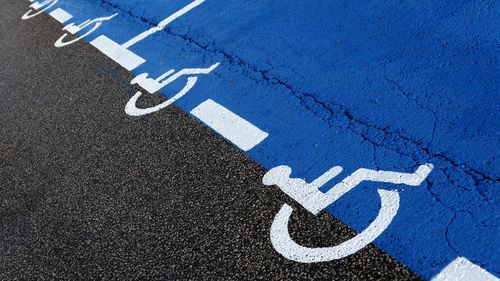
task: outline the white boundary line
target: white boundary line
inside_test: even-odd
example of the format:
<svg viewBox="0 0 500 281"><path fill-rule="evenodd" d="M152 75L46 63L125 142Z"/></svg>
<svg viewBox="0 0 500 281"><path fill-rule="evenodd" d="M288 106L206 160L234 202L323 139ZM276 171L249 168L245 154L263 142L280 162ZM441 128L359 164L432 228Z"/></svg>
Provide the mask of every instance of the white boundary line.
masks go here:
<svg viewBox="0 0 500 281"><path fill-rule="evenodd" d="M102 35L90 42L90 44L97 48L97 49L129 71L133 70L145 62L146 60L132 52L124 48L119 44L105 36L106 35Z"/></svg>
<svg viewBox="0 0 500 281"><path fill-rule="evenodd" d="M229 110L221 105L210 99L208 99L199 105L191 111L193 115L209 126L214 130L243 150L248 151L260 143L268 137L268 133L261 130L254 125Z"/></svg>
<svg viewBox="0 0 500 281"><path fill-rule="evenodd" d="M60 8L58 8L49 13L50 17L51 16L55 19L61 23L64 23L71 19L73 16L64 10Z"/></svg>
<svg viewBox="0 0 500 281"><path fill-rule="evenodd" d="M430 281L498 281L499 279L479 266L471 262L467 259L463 257L458 257L449 264L438 274Z"/></svg>

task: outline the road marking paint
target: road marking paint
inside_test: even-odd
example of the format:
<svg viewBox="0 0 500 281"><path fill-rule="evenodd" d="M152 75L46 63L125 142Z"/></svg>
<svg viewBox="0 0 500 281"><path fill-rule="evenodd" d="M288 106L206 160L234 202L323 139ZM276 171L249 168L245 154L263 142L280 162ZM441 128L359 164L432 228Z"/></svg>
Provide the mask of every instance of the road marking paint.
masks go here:
<svg viewBox="0 0 500 281"><path fill-rule="evenodd" d="M280 189L299 203L310 212L316 215L352 189L364 181L369 181L416 186L420 185L427 177L433 168L432 164L421 165L414 173L404 173L388 171L380 171L361 168L334 186L324 194L319 188L327 183L342 172L342 167L335 166L308 185L305 180L291 177L292 169L288 166L279 166L272 169L264 176L262 181L264 185L277 185ZM379 237L388 227L398 212L399 206L399 195L397 191L377 190L381 199L381 208L375 220L364 230L352 238L336 246L312 248L298 245L291 237L288 231L288 223L293 210L289 205L285 204L277 214L272 224L270 234L272 244L275 250L288 259L304 263L321 262L344 258L357 252Z"/></svg>
<svg viewBox="0 0 500 281"><path fill-rule="evenodd" d="M124 48L119 44L105 36L101 35L90 43L104 54L116 62L129 71L131 71L139 66L145 62L146 60L129 50Z"/></svg>
<svg viewBox="0 0 500 281"><path fill-rule="evenodd" d="M55 47L63 47L74 43L87 36L92 33L100 27L104 21L109 21L119 14L117 13L106 17L100 17L93 19L89 19L78 25L74 23L69 24L64 27L62 31L66 31L71 34L75 34L80 31L93 24L95 25L85 33L77 38L69 41L63 41L68 34L66 33L61 36L54 44Z"/></svg>
<svg viewBox="0 0 500 281"><path fill-rule="evenodd" d="M71 19L73 16L64 10L60 8L58 8L48 14L61 23L64 23Z"/></svg>
<svg viewBox="0 0 500 281"><path fill-rule="evenodd" d="M210 99L208 99L199 105L190 112L192 114L227 139L245 151L249 151L268 137L268 133L261 130L254 125L229 110L221 105Z"/></svg>
<svg viewBox="0 0 500 281"><path fill-rule="evenodd" d="M30 7L36 10L37 10L43 7L44 2L40 3L41 2L34 2Z"/></svg>
<svg viewBox="0 0 500 281"><path fill-rule="evenodd" d="M128 49L129 48L143 40L149 36L164 29L169 24L176 19L203 3L206 0L196 0L163 20L155 27L149 29L139 34L128 41L121 45L104 35L97 38L90 43L103 53L128 70L131 71L146 61Z"/></svg>
<svg viewBox="0 0 500 281"><path fill-rule="evenodd" d="M291 238L288 229L288 223L293 210L289 205L285 204L277 214L272 224L270 234L271 241L273 246L276 251L288 259L299 262L304 263L324 262L343 258L353 254L364 248L384 232L398 212L400 199L397 191L389 191L378 189L381 200L381 209L375 220L363 231L352 238L338 245L331 247L321 247L315 248L305 247L298 244Z"/></svg>
<svg viewBox="0 0 500 281"><path fill-rule="evenodd" d="M140 116L150 114L158 111L169 106L189 92L190 89L195 85L197 81L197 77L188 77L187 82L183 89L176 94L176 95L162 103L156 106L148 108L138 108L136 105L138 99L143 93L139 91L130 99L126 105L125 110L126 114L130 116Z"/></svg>
<svg viewBox="0 0 500 281"><path fill-rule="evenodd" d="M413 186L419 186L427 177L433 168L433 164L426 164L418 167L414 173L405 173L389 171L369 170L371 169L361 168L335 185L326 192L319 191L319 188L324 185L342 172L342 167L336 166L332 168L310 184L301 179L289 178L293 170L288 166L279 166L272 169L263 177L263 184L268 185L277 185L280 189L299 203L306 209L315 215L333 203L341 197L364 181L370 181L383 183L402 184Z"/></svg>
<svg viewBox="0 0 500 281"><path fill-rule="evenodd" d="M430 281L468 281L472 280L491 281L496 281L500 280L490 273L483 269L479 266L471 262L467 259L463 257L458 257L449 264L438 274Z"/></svg>
<svg viewBox="0 0 500 281"><path fill-rule="evenodd" d="M176 19L180 17L201 4L206 0L196 0L194 1L175 13L161 21L157 26L149 29L131 39L122 45L123 48L128 48L143 40L149 36L157 32L162 30L169 24Z"/></svg>
<svg viewBox="0 0 500 281"><path fill-rule="evenodd" d="M31 2L34 3L29 6L31 8L20 18L23 20L27 20L32 18L46 11L56 4L59 0L46 0L42 2Z"/></svg>
<svg viewBox="0 0 500 281"><path fill-rule="evenodd" d="M174 69L169 70L156 79L148 78L148 73L143 73L134 78L131 82L131 84L137 84L147 91L151 94L157 92L167 85L173 82L179 78L186 75L193 75L208 74L220 65L220 63L216 63L208 68L185 68L176 73ZM169 106L189 92L196 83L198 78L197 76L187 76L187 82L183 89L174 96L166 101L156 106L148 108L140 109L136 105L138 99L142 94L141 90L138 92L130 99L125 108L126 113L131 116L140 116L152 113L160 110Z"/></svg>
<svg viewBox="0 0 500 281"><path fill-rule="evenodd" d="M186 68L179 71L175 74L175 69L171 69L166 72L157 78L156 79L148 78L149 73L143 73L134 78L131 82L131 84L137 84L147 91L152 94L160 90L167 85L173 82L182 76L189 75L193 75L208 74L212 72L216 68L220 65L220 61L207 68Z"/></svg>

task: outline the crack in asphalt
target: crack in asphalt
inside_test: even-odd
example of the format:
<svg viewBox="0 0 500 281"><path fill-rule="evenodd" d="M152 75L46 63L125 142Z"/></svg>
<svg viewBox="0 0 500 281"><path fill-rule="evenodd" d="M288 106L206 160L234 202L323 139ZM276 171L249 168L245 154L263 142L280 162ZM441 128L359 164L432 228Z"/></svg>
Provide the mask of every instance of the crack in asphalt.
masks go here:
<svg viewBox="0 0 500 281"><path fill-rule="evenodd" d="M479 187L480 183L491 183L496 184L500 183L500 178L486 173L450 158L441 152L432 151L430 145L434 139L438 120L435 112L426 107L409 95L399 83L385 76L385 80L393 87L415 103L418 107L431 113L434 120L431 141L427 143L413 139L397 132L392 131L386 127L380 127L355 117L344 104L320 101L315 95L294 89L288 82L269 74L269 70L261 70L257 67L233 54L216 47L214 42L207 44L198 42L186 35L173 33L168 27L163 30L167 35L176 37L207 52L221 56L224 60L235 66L246 69L259 77L257 78L242 71L245 77L255 82L283 88L298 99L303 107L324 121L329 127L334 128L346 129L359 136L365 141L376 147L381 147L411 158L416 164L433 159L433 162L439 161L448 166L463 172L473 180L475 187ZM144 17L144 12L140 15L135 14L107 0L100 0L102 6L107 5L143 22L151 26L156 26L156 23ZM490 199L476 188L473 189L490 204L500 205ZM452 186L458 185L450 177L446 167L442 168L443 172ZM377 133L373 137L369 132L374 129ZM337 119L345 120L337 125ZM457 187L464 189L463 185ZM347 127L341 124L347 123Z"/></svg>
<svg viewBox="0 0 500 281"><path fill-rule="evenodd" d="M446 224L445 229L444 237L446 241L448 248L454 253L458 256L462 256L459 250L456 249L452 244L452 242L449 236L449 229L456 219L459 212L467 213L470 216L476 221L480 223L485 229L491 227L483 221L476 218L473 213L467 210L463 209L457 209L450 206L441 200L438 194L435 194L432 188L434 184L432 180L426 179L427 186L426 190L436 201L436 202L440 204L447 209L450 210L452 215L448 223ZM484 268L486 265L480 261L473 260L473 262ZM492 271L493 273L498 274L498 272Z"/></svg>
<svg viewBox="0 0 500 281"><path fill-rule="evenodd" d="M407 99L409 101L413 101L415 105L416 104L418 108L422 109L432 114L433 120L433 126L432 131L431 138L427 145L427 149L432 144L435 138L436 129L438 120L436 112L435 112L427 107L421 103L415 98L411 98L411 95L406 91L404 89L402 85L394 80L389 78L387 75L384 75L384 79L390 84L398 91L404 95Z"/></svg>

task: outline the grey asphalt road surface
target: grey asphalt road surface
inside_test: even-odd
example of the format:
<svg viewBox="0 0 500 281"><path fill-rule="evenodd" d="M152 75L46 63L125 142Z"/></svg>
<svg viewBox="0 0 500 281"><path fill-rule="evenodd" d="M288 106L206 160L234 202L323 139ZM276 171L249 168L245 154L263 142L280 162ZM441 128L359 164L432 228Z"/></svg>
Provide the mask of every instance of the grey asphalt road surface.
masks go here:
<svg viewBox="0 0 500 281"><path fill-rule="evenodd" d="M6 0L0 13L0 280L267 280L409 280L420 278L373 245L345 259L326 263L302 264L287 260L273 249L269 236L271 222L283 204L287 203L301 210L277 188L262 185L262 178L266 171L205 126L174 106L157 113L141 117L130 117L124 113L124 105L139 88L130 85L131 76L88 44L81 42L66 48L54 48L53 44L60 35L61 25L46 15L25 22L20 19L27 6L25 1ZM327 214L313 216L302 210L294 214L290 227L293 238L306 246L329 246L338 244L356 235L353 231ZM142 103L153 105L161 101L160 95L150 95Z"/></svg>

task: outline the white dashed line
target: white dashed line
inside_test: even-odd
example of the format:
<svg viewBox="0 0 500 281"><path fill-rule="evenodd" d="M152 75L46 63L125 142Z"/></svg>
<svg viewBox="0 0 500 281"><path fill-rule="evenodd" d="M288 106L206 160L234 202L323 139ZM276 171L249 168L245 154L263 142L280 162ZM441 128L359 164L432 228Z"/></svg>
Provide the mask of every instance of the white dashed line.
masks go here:
<svg viewBox="0 0 500 281"><path fill-rule="evenodd" d="M68 13L64 10L60 8L58 8L48 14L61 23L64 23L73 17L72 15Z"/></svg>
<svg viewBox="0 0 500 281"><path fill-rule="evenodd" d="M249 122L209 98L192 110L191 113L203 122L244 151L249 151L268 137L268 133L261 130Z"/></svg>
<svg viewBox="0 0 500 281"><path fill-rule="evenodd" d="M444 268L439 274L434 277L431 281L469 281L473 280L488 281L498 281L499 279L494 276L490 273L463 257L458 257Z"/></svg>
<svg viewBox="0 0 500 281"><path fill-rule="evenodd" d="M145 62L145 59L137 55L131 51L125 48L121 45L103 35L101 35L90 43L104 54L116 62L129 71L131 71L139 66Z"/></svg>

